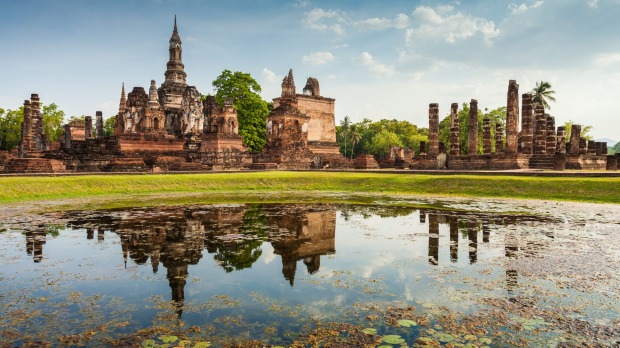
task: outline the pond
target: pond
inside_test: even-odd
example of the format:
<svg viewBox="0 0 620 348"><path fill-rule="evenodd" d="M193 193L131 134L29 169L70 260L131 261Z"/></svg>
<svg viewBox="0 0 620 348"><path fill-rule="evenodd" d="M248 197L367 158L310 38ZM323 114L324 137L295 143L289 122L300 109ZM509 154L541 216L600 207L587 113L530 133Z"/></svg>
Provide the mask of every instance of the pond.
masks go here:
<svg viewBox="0 0 620 348"><path fill-rule="evenodd" d="M596 212L599 206L546 203L530 206L519 204L460 202L427 208L381 205L261 204L201 205L53 213L11 221L0 235L0 346L118 346L171 347L280 346L385 347L450 345L454 347L561 346L584 344L604 346L620 345L620 250L618 217ZM617 207L605 206L615 213Z"/></svg>

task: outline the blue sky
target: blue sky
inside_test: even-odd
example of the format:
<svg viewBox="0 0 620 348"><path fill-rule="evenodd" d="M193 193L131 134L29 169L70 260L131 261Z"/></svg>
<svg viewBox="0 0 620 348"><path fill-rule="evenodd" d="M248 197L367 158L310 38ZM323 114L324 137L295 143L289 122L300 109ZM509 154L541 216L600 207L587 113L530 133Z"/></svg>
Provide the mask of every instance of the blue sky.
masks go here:
<svg viewBox="0 0 620 348"><path fill-rule="evenodd" d="M100 109L106 118L117 112L121 85L124 81L128 93L134 85L148 88L150 80L163 81L174 14L183 43L183 58L189 82L205 94L212 92L211 82L225 69L248 72L261 83L266 101L279 96L282 77L293 67L298 91L304 86L307 76L319 78L322 96L335 98L337 123L347 114L353 120L391 118L406 120L427 127L429 103L438 102L441 116L447 114L451 103L477 99L480 107L493 108L505 105L509 78L517 80L522 94L534 87L536 81L549 81L556 91L557 103L551 104L551 113L559 124L569 120L593 126L593 136L620 140L620 120L615 103L620 93L620 0L448 1L322 1L308 0L286 1L264 0L255 1L143 0L118 1L0 0L0 108L16 108L32 93L39 93L44 103L56 103L69 115L92 115Z"/></svg>

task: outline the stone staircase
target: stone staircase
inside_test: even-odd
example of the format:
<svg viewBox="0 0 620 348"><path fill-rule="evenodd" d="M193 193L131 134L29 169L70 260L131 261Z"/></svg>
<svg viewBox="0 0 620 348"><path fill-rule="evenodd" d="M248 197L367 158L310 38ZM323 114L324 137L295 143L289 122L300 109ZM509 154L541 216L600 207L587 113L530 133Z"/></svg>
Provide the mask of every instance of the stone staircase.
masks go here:
<svg viewBox="0 0 620 348"><path fill-rule="evenodd" d="M4 165L4 173L59 173L66 172L67 170L64 162L58 160L42 158L12 158Z"/></svg>
<svg viewBox="0 0 620 348"><path fill-rule="evenodd" d="M532 169L540 169L553 170L555 166L555 160L556 162L554 155L533 155L529 160L529 168Z"/></svg>

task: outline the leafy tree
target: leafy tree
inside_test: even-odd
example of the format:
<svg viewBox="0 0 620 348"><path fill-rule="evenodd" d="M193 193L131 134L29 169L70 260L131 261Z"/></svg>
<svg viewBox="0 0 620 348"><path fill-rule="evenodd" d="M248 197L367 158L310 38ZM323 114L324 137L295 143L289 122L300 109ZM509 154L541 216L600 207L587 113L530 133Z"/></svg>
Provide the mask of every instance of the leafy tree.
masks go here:
<svg viewBox="0 0 620 348"><path fill-rule="evenodd" d="M44 122L44 129L50 143L51 142L58 141L63 131L63 124L65 115L64 111L60 110L56 104L54 103L47 105L43 105L42 107Z"/></svg>
<svg viewBox="0 0 620 348"><path fill-rule="evenodd" d="M374 136L369 144L368 143L366 149L369 153L381 158L387 158L389 151L390 146L403 146L402 142L396 133L386 129L382 129L379 133Z"/></svg>
<svg viewBox="0 0 620 348"><path fill-rule="evenodd" d="M506 107L501 107L488 111L487 107L484 109L478 108L478 153L482 153L483 149L483 121L486 116L490 119L491 129L491 137L492 151L495 151L495 128L497 124L501 124L503 129L505 129L505 123ZM458 111L457 115L459 122L459 142L462 155L463 154L467 154L468 138L469 112L470 112L469 103L463 103L462 108ZM448 152L449 152L450 136L450 116L449 114L439 123L439 141L444 143Z"/></svg>
<svg viewBox="0 0 620 348"><path fill-rule="evenodd" d="M12 151L18 144L21 138L21 125L23 121L23 106L15 110L5 110L0 108L0 150Z"/></svg>
<svg viewBox="0 0 620 348"><path fill-rule="evenodd" d="M249 73L235 72L234 73L229 70L224 70L212 83L216 92L215 97L218 104L222 106L226 98L232 98L233 102L238 114L239 129L239 133L242 138L245 145L249 147L252 152L260 152L266 143L266 120L269 112L268 105L260 96L261 88L259 84Z"/></svg>
<svg viewBox="0 0 620 348"><path fill-rule="evenodd" d="M615 154L620 153L620 142L618 142L612 147L608 149L608 153L611 154Z"/></svg>
<svg viewBox="0 0 620 348"><path fill-rule="evenodd" d="M113 135L114 133L114 124L116 117L116 115L115 115L105 119L104 124L104 136L108 137Z"/></svg>
<svg viewBox="0 0 620 348"><path fill-rule="evenodd" d="M592 140L592 135L588 133L592 130L592 126L586 125L587 126L582 125L581 128L581 133L580 137L584 138L587 140ZM564 123L564 125L566 132L566 142L569 142L571 136L572 130L572 125L575 123L571 120L569 120Z"/></svg>
<svg viewBox="0 0 620 348"><path fill-rule="evenodd" d="M544 81L536 82L536 87L532 89L532 97L533 99L537 97L541 100L541 102L545 109L550 109L548 102L549 101L555 102L556 101L553 95L556 92L551 89L552 87L550 83Z"/></svg>

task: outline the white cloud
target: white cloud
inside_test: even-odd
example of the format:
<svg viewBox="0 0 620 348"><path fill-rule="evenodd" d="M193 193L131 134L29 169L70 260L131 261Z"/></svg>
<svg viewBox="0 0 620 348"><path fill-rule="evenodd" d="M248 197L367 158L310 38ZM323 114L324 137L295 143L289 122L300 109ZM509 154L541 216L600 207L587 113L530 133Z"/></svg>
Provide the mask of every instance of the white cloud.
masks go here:
<svg viewBox="0 0 620 348"><path fill-rule="evenodd" d="M518 15L523 13L531 9L537 8L543 5L543 1L537 1L529 5L528 5L524 3L518 5L513 3L512 3L508 5L508 10L510 10L512 15Z"/></svg>
<svg viewBox="0 0 620 348"><path fill-rule="evenodd" d="M356 21L353 25L360 30L383 30L391 28L404 29L408 26L409 22L409 18L406 14L400 13L395 16L395 19L381 18L375 17L362 20Z"/></svg>
<svg viewBox="0 0 620 348"><path fill-rule="evenodd" d="M587 5L591 8L597 8L598 6L598 0L588 0L587 3Z"/></svg>
<svg viewBox="0 0 620 348"><path fill-rule="evenodd" d="M191 36L188 35L185 39L186 42L194 42L199 40L195 37Z"/></svg>
<svg viewBox="0 0 620 348"><path fill-rule="evenodd" d="M342 25L345 21L343 13L339 11L335 10L324 10L320 8L316 8L306 13L304 18L302 19L302 23L306 26L312 29L324 31L330 30L339 35L346 33Z"/></svg>
<svg viewBox="0 0 620 348"><path fill-rule="evenodd" d="M604 67L615 64L620 63L620 53L603 53L605 54L600 54L596 55L594 61L595 65Z"/></svg>
<svg viewBox="0 0 620 348"><path fill-rule="evenodd" d="M359 56L353 58L353 61L363 66L367 67L370 72L374 75L382 77L389 77L393 76L395 72L395 68L393 66L385 64L375 60L370 53L364 52Z"/></svg>
<svg viewBox="0 0 620 348"><path fill-rule="evenodd" d="M322 65L332 61L335 59L334 55L330 52L314 52L303 57L302 60L304 64L318 65Z"/></svg>
<svg viewBox="0 0 620 348"><path fill-rule="evenodd" d="M280 82L280 77L275 73L266 67L262 69L261 74L263 81L270 83Z"/></svg>
<svg viewBox="0 0 620 348"><path fill-rule="evenodd" d="M297 0L295 3L295 7L305 7L309 6L310 2L309 0Z"/></svg>
<svg viewBox="0 0 620 348"><path fill-rule="evenodd" d="M434 9L426 6L419 6L414 10L413 15L414 19L421 24L417 27L413 28L413 32L406 32L406 40L412 41L413 36L433 39L440 38L449 43L454 43L459 40L463 40L473 36L478 33L482 34L485 40L490 43L493 38L498 36L500 32L493 21L464 14L460 12L453 12L453 8L443 16ZM441 11L446 11L449 9L444 6Z"/></svg>

